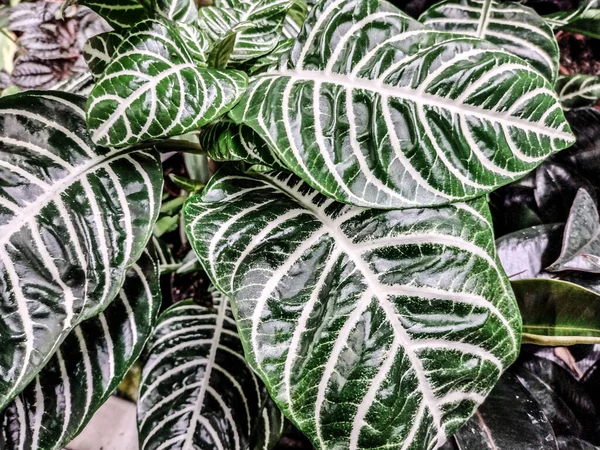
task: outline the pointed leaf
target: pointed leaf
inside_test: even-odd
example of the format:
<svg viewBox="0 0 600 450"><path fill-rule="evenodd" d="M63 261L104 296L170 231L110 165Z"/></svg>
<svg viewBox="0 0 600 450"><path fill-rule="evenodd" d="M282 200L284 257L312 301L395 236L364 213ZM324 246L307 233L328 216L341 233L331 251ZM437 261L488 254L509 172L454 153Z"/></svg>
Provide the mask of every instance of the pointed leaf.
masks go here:
<svg viewBox="0 0 600 450"><path fill-rule="evenodd" d="M88 67L94 76L96 78L100 77L106 69L115 54L116 49L120 45L124 38L123 34L119 32L108 32L94 36L86 41L82 53Z"/></svg>
<svg viewBox="0 0 600 450"><path fill-rule="evenodd" d="M48 450L61 449L81 431L98 408L108 399L133 363L137 360L152 329L160 304L160 289L158 277L158 267L148 252L129 269L125 283L116 299L99 315L83 322L72 331L54 355L33 381L6 409L0 417L0 447L13 449Z"/></svg>
<svg viewBox="0 0 600 450"><path fill-rule="evenodd" d="M595 201L585 189L579 189L572 206L565 228L561 253L557 260L545 270L551 271L574 270L589 272L600 273L600 219Z"/></svg>
<svg viewBox="0 0 600 450"><path fill-rule="evenodd" d="M595 5L595 9L589 9L581 13L576 19L571 21L565 26L562 29L571 33L578 34L589 37L593 39L600 39L600 9L598 9L600 3L596 2Z"/></svg>
<svg viewBox="0 0 600 450"><path fill-rule="evenodd" d="M162 314L148 346L149 357L143 371L138 408L138 425L140 433L140 449L145 450L163 448L167 442L170 449L206 448L240 450L248 449L266 404L270 400L263 386L247 365L228 299L213 291L215 309L200 306L191 301L178 302ZM263 422L262 433L281 432L282 418L278 412L279 421ZM266 410L266 420L273 419Z"/></svg>
<svg viewBox="0 0 600 450"><path fill-rule="evenodd" d="M149 238L158 213L162 188L162 171L158 155L151 149L111 150L93 145L86 132L83 108L84 98L60 92L29 92L0 98L0 248L0 345L3 349L0 365L0 410L33 379L72 328L105 308L119 291L127 268L138 259Z"/></svg>
<svg viewBox="0 0 600 450"><path fill-rule="evenodd" d="M184 207L186 232L212 282L232 300L248 360L286 416L321 449L430 448L441 444L469 418L509 363L514 360L519 347L520 320L512 294L495 256L486 202L482 201L439 208L400 211L371 210L343 205L321 195L292 175L274 172L252 177L222 168L201 193L191 196Z"/></svg>
<svg viewBox="0 0 600 450"><path fill-rule="evenodd" d="M159 14L167 19L183 23L194 23L197 19L198 13L198 9L194 0L156 0L155 7Z"/></svg>
<svg viewBox="0 0 600 450"><path fill-rule="evenodd" d="M202 44L191 49L176 23L148 20L131 29L104 73L92 91L87 107L87 122L94 142L104 145L123 146L151 139L184 134L210 122L226 112L238 99L247 83L246 75L238 71L213 69L202 67L203 61L197 59Z"/></svg>
<svg viewBox="0 0 600 450"><path fill-rule="evenodd" d="M580 16L591 8L595 8L598 4L598 0L581 0L576 9L569 11L561 11L546 15L542 18L555 30L562 28L577 20Z"/></svg>
<svg viewBox="0 0 600 450"><path fill-rule="evenodd" d="M234 121L251 126L272 148L286 166L323 194L345 203L378 208L401 208L427 206L479 196L522 176L540 163L550 154L571 144L573 140L552 86L525 62L477 38L429 30L386 2L378 0L334 0L319 3L312 11L290 53L282 58L279 69L255 77L242 99L230 113Z"/></svg>
<svg viewBox="0 0 600 450"><path fill-rule="evenodd" d="M294 0L286 15L282 31L283 37L286 39L295 39L298 35L308 13L308 6L306 0Z"/></svg>
<svg viewBox="0 0 600 450"><path fill-rule="evenodd" d="M600 77L596 76L576 74L577 75L560 75L557 81L556 87L563 109L567 110L573 108L592 106L600 99Z"/></svg>
<svg viewBox="0 0 600 450"><path fill-rule="evenodd" d="M559 48L552 29L543 18L538 15L533 9L514 2L498 2L491 0L449 0L436 4L427 10L419 19L423 24L437 30L469 35L484 39L511 53L522 58L538 70L552 83L556 81L559 63Z"/></svg>

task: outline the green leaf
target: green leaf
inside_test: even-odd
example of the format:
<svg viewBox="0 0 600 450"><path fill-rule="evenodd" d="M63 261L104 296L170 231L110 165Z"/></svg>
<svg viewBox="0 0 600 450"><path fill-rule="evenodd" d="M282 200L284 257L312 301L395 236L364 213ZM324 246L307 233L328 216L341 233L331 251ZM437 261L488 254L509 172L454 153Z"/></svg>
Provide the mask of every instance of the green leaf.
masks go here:
<svg viewBox="0 0 600 450"><path fill-rule="evenodd" d="M282 59L278 69L254 77L242 99L229 113L233 120L250 126L263 138L287 167L320 192L344 203L377 208L398 208L431 206L479 196L522 176L539 164L550 154L571 144L573 139L552 86L536 71L520 59L480 39L427 29L384 0L335 0L321 3L313 8L294 46Z"/></svg>
<svg viewBox="0 0 600 450"><path fill-rule="evenodd" d="M267 71L271 69L274 69L279 62L282 56L288 53L296 41L293 37L288 39L285 39L279 42L275 48L269 53L261 57L254 60L247 70L250 75L256 75Z"/></svg>
<svg viewBox="0 0 600 450"><path fill-rule="evenodd" d="M200 8L198 25L214 42L218 42L228 36L229 33L241 24L248 24L248 26L238 32L233 51L230 56L230 63L235 64L240 64L266 54L275 48L281 38L283 23L291 4L291 0L262 0L240 1L235 0L226 6L211 6Z"/></svg>
<svg viewBox="0 0 600 450"><path fill-rule="evenodd" d="M183 23L192 23L197 20L198 10L194 0L155 0L155 8L159 14L161 16L167 19Z"/></svg>
<svg viewBox="0 0 600 450"><path fill-rule="evenodd" d="M188 45L190 41L182 35L183 28L173 23L148 20L131 29L104 73L93 89L87 107L87 121L93 141L102 145L119 146L134 144L146 140L183 134L195 130L222 115L238 100L247 82L246 75L239 71L214 69L202 67L203 61L198 59L202 48L202 42L193 48Z"/></svg>
<svg viewBox="0 0 600 450"><path fill-rule="evenodd" d="M437 4L425 11L419 19L423 24L437 30L478 37L488 41L528 62L542 74L553 84L557 79L559 62L559 48L552 29L533 9L513 2L498 2L491 0L448 0Z"/></svg>
<svg viewBox="0 0 600 450"><path fill-rule="evenodd" d="M576 9L569 11L561 11L543 16L544 20L555 30L562 28L575 21L584 13L590 9L595 8L598 4L598 0L581 0Z"/></svg>
<svg viewBox="0 0 600 450"><path fill-rule="evenodd" d="M0 345L3 350L0 360L0 410L33 379L72 329L82 321L101 312L117 295L129 266L138 259L150 237L158 212L162 187L162 171L158 155L151 149L109 149L93 146L86 132L83 109L84 99L75 95L58 92L32 91L0 99L0 273Z"/></svg>
<svg viewBox="0 0 600 450"><path fill-rule="evenodd" d="M453 439L457 441L460 449L469 450L482 450L486 449L511 450L518 449L557 450L557 442L550 423L534 397L525 388L512 373L505 373L501 378L477 412L456 434Z"/></svg>
<svg viewBox="0 0 600 450"><path fill-rule="evenodd" d="M82 53L88 68L95 78L99 78L104 72L115 54L117 47L123 42L124 36L122 33L113 31L99 34L92 37L86 41Z"/></svg>
<svg viewBox="0 0 600 450"><path fill-rule="evenodd" d="M295 39L298 35L303 24L305 22L308 11L308 6L306 0L294 0L291 5L286 15L282 31L283 36L285 39Z"/></svg>
<svg viewBox="0 0 600 450"><path fill-rule="evenodd" d="M588 9L572 21L562 28L564 30L573 33L580 34L595 39L600 39L600 9ZM596 7L600 5L597 2Z"/></svg>
<svg viewBox="0 0 600 450"><path fill-rule="evenodd" d="M589 344L600 343L600 295L575 284L553 279L524 279L511 282L518 302L523 322L523 342L549 346L564 346L578 344Z"/></svg>
<svg viewBox="0 0 600 450"><path fill-rule="evenodd" d="M197 305L192 301L180 302L166 310L161 316L148 345L149 356L143 371L138 408L138 424L140 435L140 449L145 450L163 448L168 443L170 449L184 449L195 448L243 450L249 449L251 441L260 437L252 435L259 427L264 436L269 436L272 432L279 437L282 431L283 418L280 411L270 417L266 404L271 402L264 387L247 365L228 299L213 291L213 298L216 310ZM267 438L266 444L262 448L267 449L273 447L272 439Z"/></svg>
<svg viewBox="0 0 600 450"><path fill-rule="evenodd" d="M563 108L566 110L579 107L592 106L600 99L600 77L589 75L574 74L576 75L563 75L559 76L556 85L556 89Z"/></svg>
<svg viewBox="0 0 600 450"><path fill-rule="evenodd" d="M371 210L343 205L316 192L292 174L273 172L252 177L224 167L214 176L202 193L191 196L184 207L186 232L212 282L232 300L247 360L267 385L272 397L287 417L321 449L430 448L441 444L469 418L504 370L514 360L520 345L520 317L510 288L495 256L487 204L482 200L446 207L400 211Z"/></svg>
<svg viewBox="0 0 600 450"><path fill-rule="evenodd" d="M574 201L565 227L563 243L561 253L557 260L545 270L553 271L574 270L589 272L600 273L600 219L595 201L585 189L579 189Z"/></svg>
<svg viewBox="0 0 600 450"><path fill-rule="evenodd" d="M97 13L102 17L115 29L123 29L131 27L153 16L151 4L145 0L80 0L80 3L88 7Z"/></svg>
<svg viewBox="0 0 600 450"><path fill-rule="evenodd" d="M160 304L160 288L158 278L158 267L149 253L144 253L140 259L129 269L125 283L116 299L99 315L83 322L72 331L43 369L16 399L0 414L0 448L17 449L21 448L47 450L61 449L82 430L97 409L108 399L133 363L137 360L152 329Z"/></svg>

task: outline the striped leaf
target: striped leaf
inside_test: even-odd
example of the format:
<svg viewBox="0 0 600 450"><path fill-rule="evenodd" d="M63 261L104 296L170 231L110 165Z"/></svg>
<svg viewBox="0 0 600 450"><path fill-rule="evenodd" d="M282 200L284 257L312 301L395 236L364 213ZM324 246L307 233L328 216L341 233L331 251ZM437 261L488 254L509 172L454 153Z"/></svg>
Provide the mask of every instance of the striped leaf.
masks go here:
<svg viewBox="0 0 600 450"><path fill-rule="evenodd" d="M152 7L150 1L144 0L80 0L80 3L88 7L97 13L102 17L115 29L124 29L134 26L140 22L149 18L152 16Z"/></svg>
<svg viewBox="0 0 600 450"><path fill-rule="evenodd" d="M563 75L559 76L556 85L556 90L564 110L581 107L592 106L600 99L600 77L598 76L576 74L574 75Z"/></svg>
<svg viewBox="0 0 600 450"><path fill-rule="evenodd" d="M234 121L251 126L270 146L287 167L320 192L345 203L382 208L404 208L441 204L479 196L522 176L552 153L571 144L574 140L552 87L541 75L520 59L477 38L436 31L426 28L383 0L335 0L320 3L313 8L295 44L288 55L284 55L278 69L255 77L242 99L230 113Z"/></svg>
<svg viewBox="0 0 600 450"><path fill-rule="evenodd" d="M272 69L275 69L282 56L288 53L296 41L294 38L289 38L280 41L274 49L269 53L261 57L254 60L248 68L248 72L250 75L254 75L268 71Z"/></svg>
<svg viewBox="0 0 600 450"><path fill-rule="evenodd" d="M426 11L419 19L426 26L442 31L468 35L484 39L507 51L512 53L528 62L548 79L552 84L556 81L559 63L559 48L551 27L531 8L512 2L498 2L491 0L449 0L435 5Z"/></svg>
<svg viewBox="0 0 600 450"><path fill-rule="evenodd" d="M158 266L147 252L128 271L125 283L117 297L103 313L82 323L71 332L48 363L29 385L6 409L0 417L0 447L7 449L54 450L62 449L86 424L95 412L110 396L140 354L153 326L160 304L160 289L158 281Z"/></svg>
<svg viewBox="0 0 600 450"><path fill-rule="evenodd" d="M86 133L83 108L84 99L68 93L38 91L0 98L0 266L0 345L3 349L0 365L0 410L33 379L74 326L103 310L119 291L127 268L138 259L151 234L158 212L162 187L162 172L158 155L152 150L113 150L94 146Z"/></svg>
<svg viewBox="0 0 600 450"><path fill-rule="evenodd" d="M233 51L230 56L230 64L240 64L268 53L276 47L282 35L283 22L291 5L291 0L257 0L247 1L235 0L228 5L199 8L199 26L214 42L218 42L227 36L230 31L240 24L248 23L248 27L238 32Z"/></svg>
<svg viewBox="0 0 600 450"><path fill-rule="evenodd" d="M183 23L192 23L196 21L198 14L198 10L194 0L156 0L155 7L158 13L163 17L167 19Z"/></svg>
<svg viewBox="0 0 600 450"><path fill-rule="evenodd" d="M237 71L206 68L202 59L202 44L188 38L189 28L185 29L172 22L152 20L147 20L132 28L118 48L110 63L92 91L87 107L87 122L94 142L102 145L123 146L151 139L184 134L205 125L226 112L238 100L247 82L246 74Z"/></svg>
<svg viewBox="0 0 600 450"><path fill-rule="evenodd" d="M564 27L572 23L578 19L589 10L593 8L597 8L600 4L599 0L581 0L579 3L577 8L571 11L561 11L543 16L544 19L551 27L554 30Z"/></svg>
<svg viewBox="0 0 600 450"><path fill-rule="evenodd" d="M178 303L170 308L161 315L148 346L149 358L143 370L138 407L138 426L140 434L140 446L141 450L160 449L191 449L248 450L254 440L262 442L256 449L270 449L282 433L283 417L274 405L266 407L266 403L272 403L264 387L247 365L228 299L213 291L214 309L198 305L191 300Z"/></svg>
<svg viewBox="0 0 600 450"><path fill-rule="evenodd" d="M183 209L187 234L212 282L232 300L248 362L265 382L272 397L290 420L312 439L318 449L433 449L465 423L516 355L520 344L520 319L510 287L496 257L487 204L482 200L445 207L401 211L374 210L344 205L319 194L293 175L272 173L254 177L221 169L201 194L192 195Z"/></svg>
<svg viewBox="0 0 600 450"><path fill-rule="evenodd" d="M285 39L296 38L298 35L307 15L308 7L306 0L294 0L285 18L282 32Z"/></svg>
<svg viewBox="0 0 600 450"><path fill-rule="evenodd" d="M82 54L91 73L97 78L101 76L109 64L118 46L123 40L124 37L122 33L118 32L107 32L92 37L85 43Z"/></svg>

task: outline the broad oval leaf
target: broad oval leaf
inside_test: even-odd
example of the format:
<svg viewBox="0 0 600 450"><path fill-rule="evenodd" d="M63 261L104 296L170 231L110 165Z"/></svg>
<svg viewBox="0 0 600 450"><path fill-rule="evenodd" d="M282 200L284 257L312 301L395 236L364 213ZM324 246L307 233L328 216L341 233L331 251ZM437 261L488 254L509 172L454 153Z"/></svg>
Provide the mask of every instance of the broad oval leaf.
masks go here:
<svg viewBox="0 0 600 450"><path fill-rule="evenodd" d="M379 208L400 208L430 206L479 196L522 176L540 163L550 154L571 144L573 139L552 86L536 71L520 59L477 38L436 31L426 28L383 0L333 0L320 3L313 8L291 52L283 57L278 70L255 76L242 99L230 113L235 122L248 124L266 141L285 165L317 190L344 203Z"/></svg>
<svg viewBox="0 0 600 450"><path fill-rule="evenodd" d="M564 109L567 110L573 108L592 106L600 100L600 77L591 75L573 74L575 75L563 75L559 76L555 86L560 100Z"/></svg>
<svg viewBox="0 0 600 450"><path fill-rule="evenodd" d="M246 75L239 71L205 68L201 53L204 44L185 34L193 30L168 21L148 20L131 29L117 50L110 63L92 91L87 107L87 121L93 141L102 145L123 146L151 139L184 134L205 125L228 111L242 94L247 82Z"/></svg>
<svg viewBox="0 0 600 450"><path fill-rule="evenodd" d="M146 251L128 271L125 283L116 299L99 315L83 322L72 331L49 361L31 383L4 411L0 417L0 447L8 449L53 450L61 449L81 431L98 408L108 399L133 363L137 360L153 327L160 304L160 292L158 266Z"/></svg>
<svg viewBox="0 0 600 450"><path fill-rule="evenodd" d="M0 345L3 349L0 365L0 410L31 381L73 327L104 309L119 291L128 266L138 259L151 234L158 212L162 187L162 171L158 155L151 149L112 150L92 145L86 131L83 108L84 98L61 92L29 92L0 99L0 228Z"/></svg>
<svg viewBox="0 0 600 450"><path fill-rule="evenodd" d="M276 441L271 434L279 436L282 431L283 417L274 405L267 407L270 400L264 386L247 365L228 299L213 291L214 309L198 305L191 300L177 303L161 315L148 346L149 356L143 371L138 404L138 424L140 435L140 449L145 450L162 448L179 449L201 448L231 450L248 450L254 440L263 441L255 450L270 449ZM261 435L255 437L254 432L259 431Z"/></svg>
<svg viewBox="0 0 600 450"><path fill-rule="evenodd" d="M433 5L418 19L425 25L437 30L475 36L488 41L528 62L542 74L553 84L557 79L559 62L559 48L551 27L533 9L514 2L499 2L491 0L449 0Z"/></svg>
<svg viewBox="0 0 600 450"><path fill-rule="evenodd" d="M184 207L185 230L210 278L233 302L248 361L266 383L273 398L290 420L311 438L319 449L430 448L441 444L468 419L518 352L520 341L520 318L508 282L496 259L486 202L480 201L439 208L385 211L346 206L319 194L293 175L273 173L252 176L220 169L202 193L191 196Z"/></svg>

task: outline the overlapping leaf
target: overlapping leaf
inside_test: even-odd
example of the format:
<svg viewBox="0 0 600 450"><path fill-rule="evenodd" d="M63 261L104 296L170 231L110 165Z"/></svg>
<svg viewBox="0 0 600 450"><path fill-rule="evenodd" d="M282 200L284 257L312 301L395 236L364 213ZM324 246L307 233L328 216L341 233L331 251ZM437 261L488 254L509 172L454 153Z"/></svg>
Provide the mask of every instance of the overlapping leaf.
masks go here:
<svg viewBox="0 0 600 450"><path fill-rule="evenodd" d="M148 20L131 29L119 47L117 53L92 91L87 108L87 122L94 142L104 145L123 146L151 139L183 134L196 129L210 122L226 112L237 101L247 83L246 75L239 71L204 68L203 52L206 42L201 40L202 36L191 27L183 27L167 21Z"/></svg>
<svg viewBox="0 0 600 450"><path fill-rule="evenodd" d="M234 49L229 57L232 64L239 64L266 54L275 48L281 38L284 20L292 3L292 0L263 0L241 1L237 0L229 2L225 5L205 7L199 10L199 25L209 36L216 43L227 36L230 31L241 24L249 24L246 28L237 33Z"/></svg>
<svg viewBox="0 0 600 450"><path fill-rule="evenodd" d="M230 113L234 121L251 126L269 145L286 166L320 192L345 203L380 208L405 208L453 202L481 195L525 174L552 153L571 144L573 139L552 87L541 75L522 60L479 39L427 29L385 1L334 0L320 3L314 7L290 53L284 56L278 69L255 77L242 99ZM372 30L377 30L377 39L372 36Z"/></svg>
<svg viewBox="0 0 600 450"><path fill-rule="evenodd" d="M576 9L569 11L561 11L543 16L544 20L555 30L566 26L574 22L590 9L598 7L598 0L581 0Z"/></svg>
<svg viewBox="0 0 600 450"><path fill-rule="evenodd" d="M152 6L150 1L144 0L82 0L81 3L98 13L102 17L115 29L122 29L131 27L152 16Z"/></svg>
<svg viewBox="0 0 600 450"><path fill-rule="evenodd" d="M475 36L493 43L499 47L524 59L544 75L550 82L554 83L558 74L559 56L559 49L551 27L532 9L513 2L499 2L491 0L448 0L435 5L427 10L419 19L424 24L437 30Z"/></svg>
<svg viewBox="0 0 600 450"><path fill-rule="evenodd" d="M468 419L518 352L520 341L520 320L509 284L496 259L487 204L482 200L445 207L400 211L372 210L343 205L318 193L293 175L273 173L252 177L222 168L201 194L192 195L184 207L187 234L210 278L233 302L248 361L266 383L273 398L287 415L321 449L413 448L430 449L440 445Z"/></svg>
<svg viewBox="0 0 600 450"><path fill-rule="evenodd" d="M145 450L163 448L167 445L171 449L208 448L228 450L271 449L282 432L283 417L270 400L263 385L247 365L228 299L213 291L215 309L201 306L191 301L177 303L162 314L149 344L149 358L144 368L138 406L138 422L140 433L140 449ZM261 442L256 448L251 444Z"/></svg>
<svg viewBox="0 0 600 450"><path fill-rule="evenodd" d="M141 352L154 324L160 303L160 289L158 281L158 266L147 251L129 270L124 285L116 299L99 315L82 323L72 331L49 362L20 395L0 414L0 447L7 449L51 450L63 448L85 425L100 406L107 400Z"/></svg>
<svg viewBox="0 0 600 450"><path fill-rule="evenodd" d="M82 54L90 71L96 78L101 76L111 61L119 44L122 42L124 37L122 33L113 31L97 35L89 39L84 46Z"/></svg>
<svg viewBox="0 0 600 450"><path fill-rule="evenodd" d="M600 77L596 76L576 74L577 75L569 75L559 76L556 85L556 89L564 109L566 110L579 107L592 106L600 99Z"/></svg>
<svg viewBox="0 0 600 450"><path fill-rule="evenodd" d="M83 108L84 98L60 92L31 92L0 98L0 251L0 345L3 350L0 359L0 410L31 381L73 327L104 309L119 291L127 268L137 260L150 236L158 211L162 186L162 173L159 159L153 150L111 150L93 145L86 132Z"/></svg>
<svg viewBox="0 0 600 450"><path fill-rule="evenodd" d="M198 13L198 9L194 0L155 0L155 8L161 16L171 20L183 23L192 23L196 21Z"/></svg>

